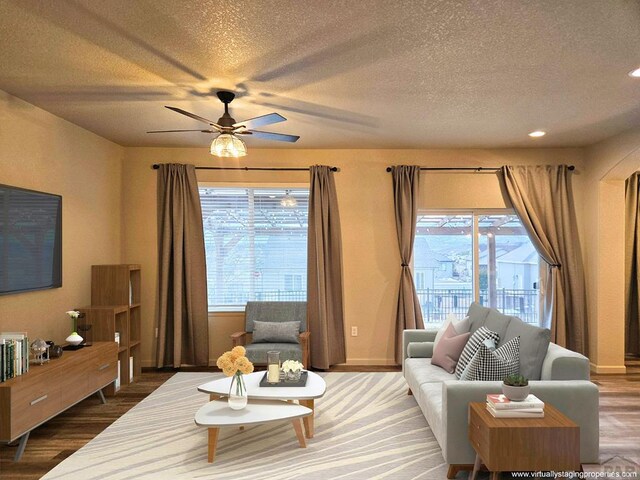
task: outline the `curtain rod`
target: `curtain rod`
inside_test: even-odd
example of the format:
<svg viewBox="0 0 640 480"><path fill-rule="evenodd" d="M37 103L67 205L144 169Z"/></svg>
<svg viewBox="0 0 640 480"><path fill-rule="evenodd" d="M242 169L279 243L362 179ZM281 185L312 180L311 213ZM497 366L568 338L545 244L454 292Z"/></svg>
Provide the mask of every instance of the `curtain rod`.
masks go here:
<svg viewBox="0 0 640 480"><path fill-rule="evenodd" d="M271 168L263 167L216 167L196 166L195 169L208 170L231 170L254 171L309 171L309 168L303 168L283 167L282 168L276 167L269 167ZM153 164L152 167L155 171L160 168L160 164ZM330 170L334 172L338 172L340 171L338 167L330 167Z"/></svg>
<svg viewBox="0 0 640 480"><path fill-rule="evenodd" d="M493 171L499 171L503 167L420 167L420 170L437 171L472 171L476 172ZM575 165L569 165L568 170L572 171L575 169ZM392 171L392 167L387 167L386 169L387 173Z"/></svg>

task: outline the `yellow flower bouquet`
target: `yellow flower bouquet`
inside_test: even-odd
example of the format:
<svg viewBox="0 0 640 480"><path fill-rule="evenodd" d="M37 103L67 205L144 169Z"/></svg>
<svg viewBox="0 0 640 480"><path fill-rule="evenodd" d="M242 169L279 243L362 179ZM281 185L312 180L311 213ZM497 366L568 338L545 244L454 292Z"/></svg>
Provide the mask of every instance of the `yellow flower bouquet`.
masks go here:
<svg viewBox="0 0 640 480"><path fill-rule="evenodd" d="M241 409L246 406L248 398L244 382L243 375L253 372L254 368L253 364L247 359L245 347L239 346L235 346L231 351L227 351L218 358L216 364L226 376L233 377L230 386L228 401L230 408L237 410Z"/></svg>

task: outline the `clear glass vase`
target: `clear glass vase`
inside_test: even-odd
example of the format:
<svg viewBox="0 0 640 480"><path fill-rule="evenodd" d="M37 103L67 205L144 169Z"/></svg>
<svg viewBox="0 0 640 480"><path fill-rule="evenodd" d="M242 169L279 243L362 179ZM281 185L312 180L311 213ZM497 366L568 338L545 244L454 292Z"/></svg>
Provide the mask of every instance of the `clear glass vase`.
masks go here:
<svg viewBox="0 0 640 480"><path fill-rule="evenodd" d="M246 407L248 400L248 396L243 376L240 372L233 375L230 387L228 398L228 404L230 408L236 410L240 410Z"/></svg>

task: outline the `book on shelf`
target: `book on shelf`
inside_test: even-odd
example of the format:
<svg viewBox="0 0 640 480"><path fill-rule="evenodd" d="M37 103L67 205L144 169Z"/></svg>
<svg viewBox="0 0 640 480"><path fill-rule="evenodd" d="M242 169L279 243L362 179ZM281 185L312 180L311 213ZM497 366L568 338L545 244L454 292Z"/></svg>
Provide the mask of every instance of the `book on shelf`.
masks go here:
<svg viewBox="0 0 640 480"><path fill-rule="evenodd" d="M496 418L544 418L544 408L511 409L503 410L497 410L493 408L491 404L487 403L487 410Z"/></svg>
<svg viewBox="0 0 640 480"><path fill-rule="evenodd" d="M29 368L29 361L30 347L28 337L26 332L0 332L0 383L28 372Z"/></svg>
<svg viewBox="0 0 640 480"><path fill-rule="evenodd" d="M544 402L539 399L534 395L530 394L522 401L512 401L502 394L488 394L486 398L488 404L492 406L496 410L512 410L510 409L518 410L535 408L540 409L544 409Z"/></svg>

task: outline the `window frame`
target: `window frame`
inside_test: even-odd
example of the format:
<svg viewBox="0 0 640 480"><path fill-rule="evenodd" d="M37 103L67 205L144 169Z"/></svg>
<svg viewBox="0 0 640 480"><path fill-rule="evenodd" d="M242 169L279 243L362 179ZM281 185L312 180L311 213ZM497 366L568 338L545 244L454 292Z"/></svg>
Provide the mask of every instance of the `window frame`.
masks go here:
<svg viewBox="0 0 640 480"><path fill-rule="evenodd" d="M480 303L480 236L479 217L486 215L517 215L514 208L484 208L462 209L457 208L449 209L444 209L422 208L418 209L418 218L423 215L445 215L449 216L458 215L467 215L472 217L472 259L473 269L472 282L473 298L475 302ZM539 259L540 278L542 278L543 260L538 253ZM411 268L415 279L414 255L412 253ZM542 301L543 293L539 286L539 301ZM536 325L540 326L542 321L541 315ZM540 313L542 309L540 305Z"/></svg>
<svg viewBox="0 0 640 480"><path fill-rule="evenodd" d="M305 189L310 190L310 182L255 182L233 181L198 181L198 188L227 188L250 189L263 189L274 188L287 190L288 189ZM235 307L228 305L224 305L217 309L212 309L207 297L207 310L209 315L214 315L235 314L244 312L245 307L241 305ZM208 297L208 289L207 294Z"/></svg>

